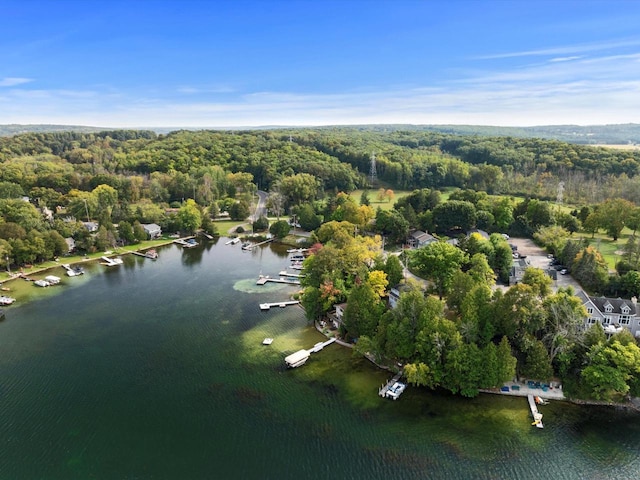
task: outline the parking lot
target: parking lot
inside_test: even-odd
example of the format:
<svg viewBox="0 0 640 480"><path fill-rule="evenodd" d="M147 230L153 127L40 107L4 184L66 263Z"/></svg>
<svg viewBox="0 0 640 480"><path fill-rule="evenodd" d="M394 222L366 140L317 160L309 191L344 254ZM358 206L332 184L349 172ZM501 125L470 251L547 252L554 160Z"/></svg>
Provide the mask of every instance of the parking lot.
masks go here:
<svg viewBox="0 0 640 480"><path fill-rule="evenodd" d="M521 255L525 255L527 260L531 266L545 270L550 267L550 260L546 251L535 244L532 239L524 238L515 238L511 237L508 242L518 247L517 252ZM557 279L553 285L554 290L560 287L572 286L575 291L582 288L580 286L569 274L563 275L558 272L557 275Z"/></svg>

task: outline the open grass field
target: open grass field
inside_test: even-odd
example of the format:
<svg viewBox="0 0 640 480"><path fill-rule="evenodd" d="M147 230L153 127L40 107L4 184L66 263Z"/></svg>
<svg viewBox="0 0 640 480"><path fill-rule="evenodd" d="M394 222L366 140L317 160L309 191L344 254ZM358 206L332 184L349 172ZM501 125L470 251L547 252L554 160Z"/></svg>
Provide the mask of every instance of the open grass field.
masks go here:
<svg viewBox="0 0 640 480"><path fill-rule="evenodd" d="M640 150L640 145L636 144L614 144L616 145L608 144L596 144L595 147L600 147L613 149L624 150Z"/></svg>

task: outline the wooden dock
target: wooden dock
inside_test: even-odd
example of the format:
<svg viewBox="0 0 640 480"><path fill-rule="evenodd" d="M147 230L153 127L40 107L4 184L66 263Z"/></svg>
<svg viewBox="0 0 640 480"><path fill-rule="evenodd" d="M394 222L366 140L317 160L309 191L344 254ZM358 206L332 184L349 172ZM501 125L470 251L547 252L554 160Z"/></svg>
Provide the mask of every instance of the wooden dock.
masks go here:
<svg viewBox="0 0 640 480"><path fill-rule="evenodd" d="M281 302L265 303L261 303L260 305L260 309L264 311L264 310L268 310L272 307L278 307L283 308L287 306L294 305L301 303L297 300L293 301L285 301Z"/></svg>
<svg viewBox="0 0 640 480"><path fill-rule="evenodd" d="M258 285L263 285L269 282L286 284L295 285L300 285L300 281L295 279L291 279L273 278L266 276L260 276L256 283Z"/></svg>
<svg viewBox="0 0 640 480"><path fill-rule="evenodd" d="M527 397L529 405L533 419L532 425L535 425L536 427L541 429L544 428L542 421L542 414L538 411L534 395L529 394Z"/></svg>
<svg viewBox="0 0 640 480"><path fill-rule="evenodd" d="M324 342L319 342L315 344L312 348L307 350L311 353L315 353L320 351L325 347L335 342L336 338L334 337Z"/></svg>
<svg viewBox="0 0 640 480"><path fill-rule="evenodd" d="M299 278L304 277L304 274L290 273L285 270L279 272L279 275L284 277Z"/></svg>
<svg viewBox="0 0 640 480"><path fill-rule="evenodd" d="M262 245L269 243L273 241L273 238L271 238L261 242L253 244L250 244L246 246L242 246L243 250L251 250Z"/></svg>

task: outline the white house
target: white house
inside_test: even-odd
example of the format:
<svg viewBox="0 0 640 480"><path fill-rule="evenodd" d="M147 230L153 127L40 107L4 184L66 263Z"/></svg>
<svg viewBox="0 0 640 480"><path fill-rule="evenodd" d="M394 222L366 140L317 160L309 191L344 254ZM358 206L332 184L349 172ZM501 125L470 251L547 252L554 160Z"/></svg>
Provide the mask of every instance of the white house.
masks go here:
<svg viewBox="0 0 640 480"><path fill-rule="evenodd" d="M161 236L162 232L161 227L154 223L150 223L152 224L142 224L142 226L145 231L146 232L149 239L155 239Z"/></svg>
<svg viewBox="0 0 640 480"><path fill-rule="evenodd" d="M585 329L596 323L600 323L607 334L612 334L617 332L624 328L630 331L635 338L640 338L640 318L637 306L637 297L630 299L599 297L592 297L587 295L584 291L580 290L576 295L582 300L584 306L587 311L587 317L584 324Z"/></svg>
<svg viewBox="0 0 640 480"><path fill-rule="evenodd" d="M68 251L69 253L73 252L76 248L76 244L74 239L72 237L68 237L64 239L68 246Z"/></svg>

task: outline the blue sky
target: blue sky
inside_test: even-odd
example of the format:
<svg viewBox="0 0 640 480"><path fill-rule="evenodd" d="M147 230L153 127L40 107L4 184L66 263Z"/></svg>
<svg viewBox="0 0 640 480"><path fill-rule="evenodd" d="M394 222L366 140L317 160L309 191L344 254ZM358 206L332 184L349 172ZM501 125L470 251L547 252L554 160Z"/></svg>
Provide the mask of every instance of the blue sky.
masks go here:
<svg viewBox="0 0 640 480"><path fill-rule="evenodd" d="M329 0L305 1L212 1L199 0L57 1L3 0L0 4L0 123L43 123L123 127L207 127L397 123L414 124L463 124L520 126L574 123L581 125L640 122L640 1L514 1L404 1Z"/></svg>

